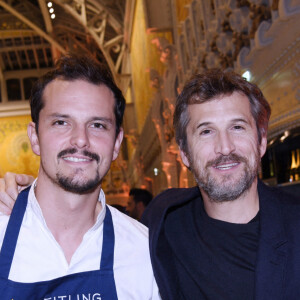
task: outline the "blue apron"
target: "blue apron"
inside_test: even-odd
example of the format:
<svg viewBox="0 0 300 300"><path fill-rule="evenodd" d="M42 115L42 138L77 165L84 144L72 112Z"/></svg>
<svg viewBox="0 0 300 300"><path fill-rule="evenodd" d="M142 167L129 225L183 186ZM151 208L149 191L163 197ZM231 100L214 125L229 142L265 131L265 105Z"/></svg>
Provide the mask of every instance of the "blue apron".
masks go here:
<svg viewBox="0 0 300 300"><path fill-rule="evenodd" d="M106 213L104 221L103 234L103 240L102 253L100 265L100 270L83 272L69 275L52 280L33 283L26 283L14 282L8 279L9 274L17 242L20 229L27 204L29 188L20 193L15 205L8 223L0 254L0 299L3 300L85 300L113 300L117 299L116 289L113 271L114 245L114 230L110 210L106 206Z"/></svg>

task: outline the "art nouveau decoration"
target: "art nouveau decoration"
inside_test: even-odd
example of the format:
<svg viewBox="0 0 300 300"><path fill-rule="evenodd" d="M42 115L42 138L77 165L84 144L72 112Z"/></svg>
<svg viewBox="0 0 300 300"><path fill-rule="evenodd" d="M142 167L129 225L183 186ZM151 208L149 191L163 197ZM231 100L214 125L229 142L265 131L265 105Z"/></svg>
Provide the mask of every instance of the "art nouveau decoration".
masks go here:
<svg viewBox="0 0 300 300"><path fill-rule="evenodd" d="M129 186L141 186L149 188L155 194L168 187L189 186L194 183L190 173L182 164L174 138L172 118L176 98L187 79L193 74L208 68L216 67L236 71L258 85L262 89L272 108L272 116L269 126L268 144L292 135L300 126L300 0L94 0L24 0L0 1L0 68L1 94L0 116L3 118L29 115L29 97L30 83L52 67L55 60L60 54L69 51L86 53L106 62L127 98L128 103L124 125L125 133L124 150L103 183L109 196L124 198ZM18 137L18 148L24 156L28 155L26 143ZM13 95L8 93L8 84L18 87L13 89ZM288 162L295 171L298 159L294 158L296 163ZM296 158L297 146L289 156Z"/></svg>
<svg viewBox="0 0 300 300"><path fill-rule="evenodd" d="M213 0L208 1L194 0L183 8L188 10L187 19L178 21L175 9L167 12L172 15L173 23L174 44L170 44L167 40L159 38L152 40L160 54L160 60L165 66L165 71L162 77L154 70L150 70L150 78L155 91L152 97L151 119L155 125L155 131L151 134L159 137L161 152L160 156L162 169L172 186L187 186L192 184L193 180L180 162L177 148L175 144L173 134L165 134L171 132L172 125L170 113L173 112L176 95L186 81L191 75L204 69L215 68L231 69L241 74L247 71L252 80L262 89L272 108L272 116L270 124L269 140L281 134L286 131L300 126L300 0L294 0ZM142 135L136 148L143 152L143 139ZM173 0L171 5L178 8L177 1ZM145 126L153 126L146 122ZM148 135L147 139L152 139Z"/></svg>

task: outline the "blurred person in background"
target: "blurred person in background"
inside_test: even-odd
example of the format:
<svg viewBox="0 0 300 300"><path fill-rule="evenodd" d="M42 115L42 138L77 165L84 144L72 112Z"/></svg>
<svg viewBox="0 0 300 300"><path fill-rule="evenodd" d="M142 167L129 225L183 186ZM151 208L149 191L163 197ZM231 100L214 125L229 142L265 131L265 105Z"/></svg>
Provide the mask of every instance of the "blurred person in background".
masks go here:
<svg viewBox="0 0 300 300"><path fill-rule="evenodd" d="M128 202L126 210L128 214L128 215L137 220L140 220L143 214L145 209L150 202L152 200L153 196L148 190L139 188L133 188L131 189L130 189Z"/></svg>

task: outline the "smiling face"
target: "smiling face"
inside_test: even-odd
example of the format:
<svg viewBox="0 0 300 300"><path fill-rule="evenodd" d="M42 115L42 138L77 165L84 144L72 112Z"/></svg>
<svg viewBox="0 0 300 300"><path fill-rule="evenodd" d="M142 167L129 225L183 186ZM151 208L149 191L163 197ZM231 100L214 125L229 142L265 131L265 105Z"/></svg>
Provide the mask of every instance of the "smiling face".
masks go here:
<svg viewBox="0 0 300 300"><path fill-rule="evenodd" d="M232 201L238 198L250 188L256 181L260 159L266 151L266 139L265 135L259 145L258 141L257 128L253 117L251 113L249 100L246 96L235 91L232 95L223 95L216 99L200 104L193 104L188 106L188 111L190 119L187 129L187 137L188 153L181 152L181 156L185 165L189 167L193 173L201 191L209 197L214 202Z"/></svg>
<svg viewBox="0 0 300 300"><path fill-rule="evenodd" d="M116 136L116 126L114 110L115 100L112 92L104 85L96 85L83 80L68 81L57 79L49 83L44 90L43 97L45 104L44 108L40 111L38 134L36 133L35 124L31 123L28 128L28 133L34 153L41 156L41 161L39 173L39 180L49 181L72 193L86 193L100 186L101 181L109 169L111 162L117 158L123 136L123 130Z"/></svg>

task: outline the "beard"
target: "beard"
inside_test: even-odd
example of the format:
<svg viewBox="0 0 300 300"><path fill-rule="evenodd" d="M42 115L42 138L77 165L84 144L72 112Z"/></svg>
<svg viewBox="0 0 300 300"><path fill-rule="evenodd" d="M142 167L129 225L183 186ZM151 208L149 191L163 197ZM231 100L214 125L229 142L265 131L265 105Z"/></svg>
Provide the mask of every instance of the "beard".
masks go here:
<svg viewBox="0 0 300 300"><path fill-rule="evenodd" d="M41 166L44 172L49 179L54 183L58 185L66 191L77 194L86 194L91 192L97 188L101 184L102 180L100 176L98 168L95 171L95 175L91 178L86 178L85 171L83 168L77 168L70 174L66 175L62 169L58 169L54 177L50 176L44 167L43 160L41 160ZM98 165L100 161L100 158L98 154L94 153L85 150L81 152L85 156L90 158L95 161ZM79 152L76 148L70 148L60 152L57 156L58 160L65 155L69 154L73 154Z"/></svg>
<svg viewBox="0 0 300 300"><path fill-rule="evenodd" d="M58 183L65 191L77 194L84 194L89 193L96 189L99 185L101 182L99 173L97 170L95 177L91 179L85 181L83 180L76 180L74 177L76 176L65 176L59 173L56 174L56 178Z"/></svg>
<svg viewBox="0 0 300 300"><path fill-rule="evenodd" d="M236 154L221 155L215 159L208 162L204 168L199 168L195 162L189 158L191 170L200 189L206 192L211 201L219 203L231 201L235 200L248 191L257 176L259 168L260 160L259 150L257 149L254 160L251 164L247 158ZM224 164L229 162L232 163L243 163L244 167L240 172L239 176L233 176L237 174L213 176L208 168Z"/></svg>

